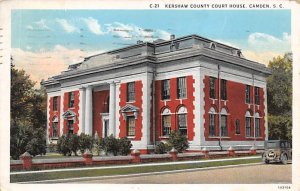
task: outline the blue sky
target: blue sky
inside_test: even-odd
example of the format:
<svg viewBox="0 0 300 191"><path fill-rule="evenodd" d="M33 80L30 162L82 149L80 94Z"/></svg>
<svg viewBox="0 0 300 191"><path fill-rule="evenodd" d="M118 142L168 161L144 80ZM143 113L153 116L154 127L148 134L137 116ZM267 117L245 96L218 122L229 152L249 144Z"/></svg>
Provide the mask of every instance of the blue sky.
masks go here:
<svg viewBox="0 0 300 191"><path fill-rule="evenodd" d="M288 10L14 10L12 13L12 45L13 55L16 61L16 65L23 68L33 75L33 79L38 80L45 78L66 68L68 64L74 63L83 57L97 52L101 52L117 48L136 43L137 40L152 41L158 38L168 39L170 34L174 34L178 37L191 34L195 34L231 45L241 49L245 56L250 59L267 64L268 60L277 55L281 55L290 50L291 20L291 12ZM57 70L53 69L46 74L42 71L34 71L39 69L42 64L44 68L54 64L58 65Z"/></svg>

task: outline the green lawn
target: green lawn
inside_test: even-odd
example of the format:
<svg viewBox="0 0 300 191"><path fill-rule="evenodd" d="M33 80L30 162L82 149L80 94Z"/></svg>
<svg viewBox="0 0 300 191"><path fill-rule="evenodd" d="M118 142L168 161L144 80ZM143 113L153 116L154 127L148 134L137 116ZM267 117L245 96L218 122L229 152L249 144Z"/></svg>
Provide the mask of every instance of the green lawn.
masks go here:
<svg viewBox="0 0 300 191"><path fill-rule="evenodd" d="M241 159L232 161L212 162L199 163L185 164L177 164L172 165L168 164L160 166L148 166L138 167L133 165L132 167L126 168L102 169L75 170L71 171L53 172L38 173L20 174L11 175L10 177L12 183L15 182L36 181L41 180L49 180L69 178L82 177L108 176L109 175L117 175L134 174L139 173L158 172L176 170L189 169L209 167L217 166L234 165L239 164L256 163L262 160L259 158L255 158L253 159Z"/></svg>

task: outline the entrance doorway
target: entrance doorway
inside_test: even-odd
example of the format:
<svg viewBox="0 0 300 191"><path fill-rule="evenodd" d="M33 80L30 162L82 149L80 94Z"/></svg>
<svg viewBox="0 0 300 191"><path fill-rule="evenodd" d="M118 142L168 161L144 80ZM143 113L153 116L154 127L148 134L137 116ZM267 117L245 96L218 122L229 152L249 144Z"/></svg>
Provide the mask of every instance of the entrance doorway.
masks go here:
<svg viewBox="0 0 300 191"><path fill-rule="evenodd" d="M108 137L109 135L109 113L102 113L102 138Z"/></svg>

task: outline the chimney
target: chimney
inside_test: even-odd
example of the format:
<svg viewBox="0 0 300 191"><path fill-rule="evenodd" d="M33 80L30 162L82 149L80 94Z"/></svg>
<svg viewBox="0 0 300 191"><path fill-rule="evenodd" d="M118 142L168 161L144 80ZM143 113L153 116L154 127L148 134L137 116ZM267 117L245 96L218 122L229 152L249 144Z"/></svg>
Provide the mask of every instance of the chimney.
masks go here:
<svg viewBox="0 0 300 191"><path fill-rule="evenodd" d="M175 35L173 34L170 35L170 40L174 40L175 39Z"/></svg>

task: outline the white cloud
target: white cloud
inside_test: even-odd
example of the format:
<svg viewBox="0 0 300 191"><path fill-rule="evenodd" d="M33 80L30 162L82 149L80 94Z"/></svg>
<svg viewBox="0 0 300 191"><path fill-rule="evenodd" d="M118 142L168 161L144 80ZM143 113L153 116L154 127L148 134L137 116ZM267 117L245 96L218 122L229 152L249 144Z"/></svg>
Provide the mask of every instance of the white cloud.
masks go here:
<svg viewBox="0 0 300 191"><path fill-rule="evenodd" d="M35 25L40 29L49 30L51 29L46 25L46 20L44 19L42 19L36 22L35 21Z"/></svg>
<svg viewBox="0 0 300 191"><path fill-rule="evenodd" d="M83 22L84 21L91 32L97 35L103 35L104 33L101 29L101 25L97 22L99 21L91 17L87 17L89 18L83 18Z"/></svg>
<svg viewBox="0 0 300 191"><path fill-rule="evenodd" d="M252 49L256 51L256 52L263 51L269 51L286 52L291 50L291 36L287 33L283 33L281 38L277 38L271 35L263 33L261 33L255 32L257 33L253 33L248 36L248 43L249 49Z"/></svg>
<svg viewBox="0 0 300 191"><path fill-rule="evenodd" d="M32 25L27 25L25 28L29 30L33 30L34 29Z"/></svg>
<svg viewBox="0 0 300 191"><path fill-rule="evenodd" d="M59 23L61 25L65 32L70 33L74 32L78 32L79 30L74 26L67 21L68 20L62 19L58 19L58 17L55 21Z"/></svg>

